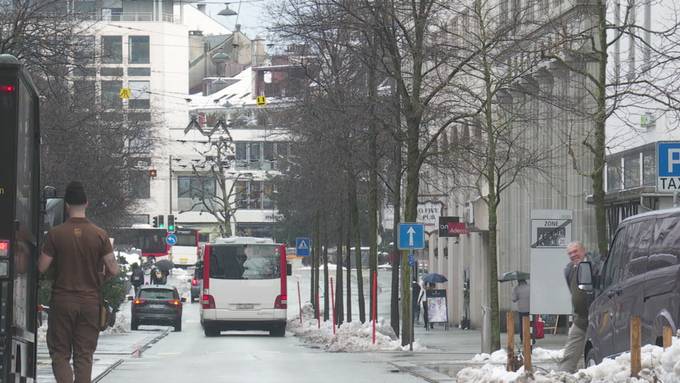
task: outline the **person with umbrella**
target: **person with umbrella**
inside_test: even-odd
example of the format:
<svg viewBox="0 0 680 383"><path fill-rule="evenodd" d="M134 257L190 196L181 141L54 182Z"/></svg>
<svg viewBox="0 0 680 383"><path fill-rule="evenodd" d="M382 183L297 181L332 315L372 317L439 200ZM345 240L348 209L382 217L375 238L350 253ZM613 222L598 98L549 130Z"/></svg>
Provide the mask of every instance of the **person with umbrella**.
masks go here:
<svg viewBox="0 0 680 383"><path fill-rule="evenodd" d="M522 279L519 279L513 289L511 297L512 302L516 305L520 326L520 338L523 342L524 334L524 328L522 325L523 318L529 316L530 306L530 288L526 280Z"/></svg>

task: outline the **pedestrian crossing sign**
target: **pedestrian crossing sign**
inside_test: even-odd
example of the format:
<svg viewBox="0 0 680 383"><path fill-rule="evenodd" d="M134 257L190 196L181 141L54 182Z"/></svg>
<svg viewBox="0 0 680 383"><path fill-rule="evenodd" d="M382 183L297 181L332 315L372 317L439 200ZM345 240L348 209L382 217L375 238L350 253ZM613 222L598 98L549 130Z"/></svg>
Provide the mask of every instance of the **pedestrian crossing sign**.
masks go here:
<svg viewBox="0 0 680 383"><path fill-rule="evenodd" d="M296 255L305 257L310 255L311 242L310 238L304 237L299 237L301 238L296 238Z"/></svg>
<svg viewBox="0 0 680 383"><path fill-rule="evenodd" d="M124 88L126 87L122 88L121 88L119 93L119 97L124 100L128 100L130 97L131 96L131 92L130 88Z"/></svg>

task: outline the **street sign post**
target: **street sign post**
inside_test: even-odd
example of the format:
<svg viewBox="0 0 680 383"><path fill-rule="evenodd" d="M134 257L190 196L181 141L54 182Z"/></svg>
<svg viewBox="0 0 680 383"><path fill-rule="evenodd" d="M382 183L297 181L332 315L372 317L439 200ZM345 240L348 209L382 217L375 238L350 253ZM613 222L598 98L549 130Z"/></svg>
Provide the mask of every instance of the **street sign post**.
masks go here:
<svg viewBox="0 0 680 383"><path fill-rule="evenodd" d="M296 255L306 257L310 255L311 241L311 239L307 237L298 237L300 238L296 238Z"/></svg>
<svg viewBox="0 0 680 383"><path fill-rule="evenodd" d="M657 158L657 192L667 192L672 193L680 191L680 141L673 142L658 142L656 146Z"/></svg>
<svg viewBox="0 0 680 383"><path fill-rule="evenodd" d="M420 250L425 248L424 224L416 223L401 223L399 229L398 242L400 250Z"/></svg>
<svg viewBox="0 0 680 383"><path fill-rule="evenodd" d="M409 250L408 263L411 269L411 275L415 278L414 270L416 263L414 252L414 250L420 250L425 248L425 225L421 223L402 223L399 225L398 240L398 248L401 250ZM412 302L407 309L408 310L411 326L411 333L409 345L409 348L412 352L414 333L414 322ZM401 283L411 283L408 281L404 281Z"/></svg>
<svg viewBox="0 0 680 383"><path fill-rule="evenodd" d="M175 234L171 233L169 233L166 237L166 243L170 246L174 246L177 242L177 237Z"/></svg>

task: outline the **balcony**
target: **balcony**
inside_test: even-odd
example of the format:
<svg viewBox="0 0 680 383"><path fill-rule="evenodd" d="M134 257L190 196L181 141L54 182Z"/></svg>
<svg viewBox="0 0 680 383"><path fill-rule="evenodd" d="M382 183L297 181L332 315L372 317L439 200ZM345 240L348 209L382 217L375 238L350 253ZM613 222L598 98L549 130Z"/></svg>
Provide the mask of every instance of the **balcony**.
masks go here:
<svg viewBox="0 0 680 383"><path fill-rule="evenodd" d="M120 12L107 9L102 9L100 12L79 14L83 19L91 21L112 22L166 22L179 24L181 21L178 15L177 17L172 13L163 13L159 14L152 12Z"/></svg>

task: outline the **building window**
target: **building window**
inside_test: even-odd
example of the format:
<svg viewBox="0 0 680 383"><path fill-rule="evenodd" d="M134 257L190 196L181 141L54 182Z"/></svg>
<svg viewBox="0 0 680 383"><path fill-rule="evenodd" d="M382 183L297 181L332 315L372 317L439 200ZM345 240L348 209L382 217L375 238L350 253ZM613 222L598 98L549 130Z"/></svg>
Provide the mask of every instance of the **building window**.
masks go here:
<svg viewBox="0 0 680 383"><path fill-rule="evenodd" d="M150 64L150 49L149 36L129 36L129 55L128 62L131 64Z"/></svg>
<svg viewBox="0 0 680 383"><path fill-rule="evenodd" d="M102 103L103 107L108 109L115 108L120 108L122 104L120 97L120 91L122 87L122 81L101 81Z"/></svg>
<svg viewBox="0 0 680 383"><path fill-rule="evenodd" d="M132 109L150 109L150 81L134 81L130 80L128 84L132 94L129 100L129 107Z"/></svg>
<svg viewBox="0 0 680 383"><path fill-rule="evenodd" d="M101 41L101 46L102 64L122 64L122 36L102 36Z"/></svg>
<svg viewBox="0 0 680 383"><path fill-rule="evenodd" d="M130 196L131 198L140 199L146 199L150 198L150 179L149 174L147 170L133 170L130 174L130 186L129 184Z"/></svg>
<svg viewBox="0 0 680 383"><path fill-rule="evenodd" d="M102 76L119 77L123 76L123 68L119 67L102 67L100 71L101 75Z"/></svg>
<svg viewBox="0 0 680 383"><path fill-rule="evenodd" d="M209 206L211 206L213 197L216 196L216 184L214 179L208 177L192 176L178 176L178 201L179 209L183 211L202 211L206 210L204 203Z"/></svg>
<svg viewBox="0 0 680 383"><path fill-rule="evenodd" d="M235 192L236 190L236 204L239 209L273 209L274 207L273 199L274 191L274 186L272 182L264 181L236 181Z"/></svg>
<svg viewBox="0 0 680 383"><path fill-rule="evenodd" d="M137 68L131 67L133 68L128 68L128 76L134 76L147 77L151 75L151 71L150 68Z"/></svg>
<svg viewBox="0 0 680 383"><path fill-rule="evenodd" d="M643 186L656 186L657 177L656 172L656 160L654 151L643 152Z"/></svg>
<svg viewBox="0 0 680 383"><path fill-rule="evenodd" d="M624 183L625 189L635 188L640 186L641 182L640 176L640 158L639 153L634 153L624 158Z"/></svg>
<svg viewBox="0 0 680 383"><path fill-rule="evenodd" d="M273 224L269 223L236 223L236 235L240 236L244 236L262 238L272 238L274 234L273 229Z"/></svg>
<svg viewBox="0 0 680 383"><path fill-rule="evenodd" d="M622 179L620 158L613 158L607 161L607 190L608 192L621 190L621 179Z"/></svg>

